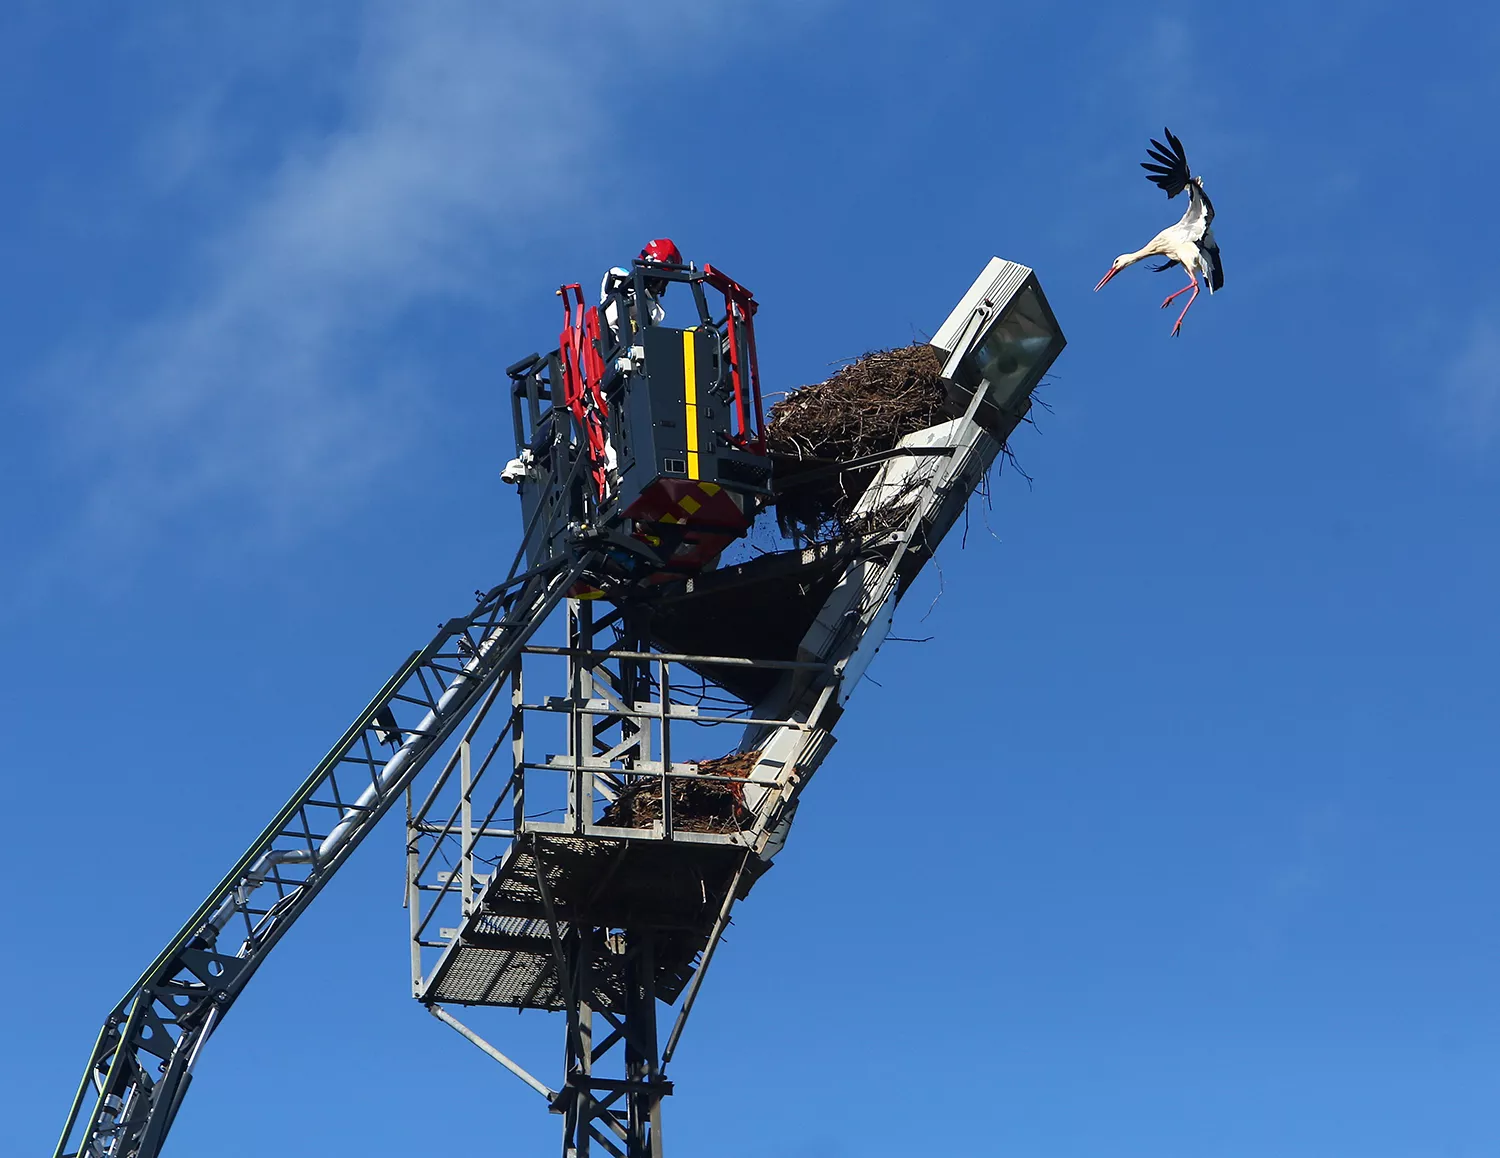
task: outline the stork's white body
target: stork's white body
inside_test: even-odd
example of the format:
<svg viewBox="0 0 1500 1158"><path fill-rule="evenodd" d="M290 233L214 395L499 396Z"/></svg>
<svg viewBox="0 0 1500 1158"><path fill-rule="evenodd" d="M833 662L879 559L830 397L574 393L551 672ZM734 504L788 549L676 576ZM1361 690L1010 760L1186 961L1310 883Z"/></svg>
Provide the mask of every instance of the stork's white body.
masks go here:
<svg viewBox="0 0 1500 1158"><path fill-rule="evenodd" d="M1207 222L1208 215L1200 184L1196 180L1190 187L1190 204L1180 220L1158 234L1140 250L1116 259L1118 269L1150 256L1164 256L1181 265L1189 274L1203 277L1212 295L1218 250Z"/></svg>

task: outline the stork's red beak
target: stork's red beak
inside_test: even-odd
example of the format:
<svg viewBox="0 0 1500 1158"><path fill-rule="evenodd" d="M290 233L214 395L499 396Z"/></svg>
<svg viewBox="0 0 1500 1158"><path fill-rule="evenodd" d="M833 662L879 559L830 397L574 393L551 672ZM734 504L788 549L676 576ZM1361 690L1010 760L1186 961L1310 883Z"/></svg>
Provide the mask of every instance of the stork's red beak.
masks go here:
<svg viewBox="0 0 1500 1158"><path fill-rule="evenodd" d="M1097 284L1094 291L1097 292L1119 272L1118 268L1112 267Z"/></svg>

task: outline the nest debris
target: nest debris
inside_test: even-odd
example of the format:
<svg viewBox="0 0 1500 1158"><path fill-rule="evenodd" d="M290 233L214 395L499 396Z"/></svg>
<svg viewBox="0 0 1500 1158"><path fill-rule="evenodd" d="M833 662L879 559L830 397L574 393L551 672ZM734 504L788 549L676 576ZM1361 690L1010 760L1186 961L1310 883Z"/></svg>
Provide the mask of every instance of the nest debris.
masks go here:
<svg viewBox="0 0 1500 1158"><path fill-rule="evenodd" d="M905 436L947 418L947 395L939 352L924 342L869 353L840 369L829 380L797 388L771 408L767 427L768 448L776 458L778 520L784 533L798 532L811 540L840 533L860 533L863 529L843 525L877 468L835 473L798 485L796 476L891 449Z"/></svg>
<svg viewBox="0 0 1500 1158"><path fill-rule="evenodd" d="M743 785L731 781L691 777L674 777L671 782L672 821L675 829L694 832L731 833L744 831L755 819L744 803ZM602 813L598 824L626 828L647 828L661 818L661 782L653 776L645 776L628 786ZM760 751L736 754L697 762L700 776L748 778L759 759Z"/></svg>

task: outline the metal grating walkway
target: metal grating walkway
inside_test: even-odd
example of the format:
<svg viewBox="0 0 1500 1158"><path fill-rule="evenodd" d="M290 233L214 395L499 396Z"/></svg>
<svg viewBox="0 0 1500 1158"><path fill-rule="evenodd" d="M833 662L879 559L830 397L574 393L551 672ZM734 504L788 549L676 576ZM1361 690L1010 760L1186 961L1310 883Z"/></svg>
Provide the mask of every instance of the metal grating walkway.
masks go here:
<svg viewBox="0 0 1500 1158"><path fill-rule="evenodd" d="M664 1000L673 1001L687 984L745 851L734 842L639 840L531 834L512 845L481 898L480 907L466 921L424 985L420 998L429 1002L559 1010L565 1008L565 990L557 974L556 955L537 878L539 863L556 913L559 936L566 942L579 924L599 929L650 928L657 932L660 946L655 963L657 992ZM623 1000L623 984L607 940L601 942L591 967L596 1008L618 1010Z"/></svg>

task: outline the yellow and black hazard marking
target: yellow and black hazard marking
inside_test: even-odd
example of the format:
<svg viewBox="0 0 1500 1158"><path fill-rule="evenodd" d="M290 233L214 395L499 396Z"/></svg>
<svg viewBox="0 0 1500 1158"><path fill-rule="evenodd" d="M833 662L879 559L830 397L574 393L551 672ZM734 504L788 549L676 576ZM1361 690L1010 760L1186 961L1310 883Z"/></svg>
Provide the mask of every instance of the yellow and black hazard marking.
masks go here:
<svg viewBox="0 0 1500 1158"><path fill-rule="evenodd" d="M696 328L687 328L683 333L684 387L685 406L687 475L690 480L699 480L701 476L699 441L696 358L695 341L697 332Z"/></svg>
<svg viewBox="0 0 1500 1158"><path fill-rule="evenodd" d="M701 481L696 483L695 489L698 495L688 492L677 497L672 509L661 515L656 521L671 524L687 522L709 502L722 492L722 487L715 483ZM731 502L734 515L740 515L739 508ZM720 507L724 504L713 504Z"/></svg>

